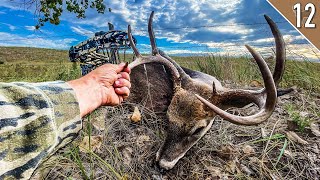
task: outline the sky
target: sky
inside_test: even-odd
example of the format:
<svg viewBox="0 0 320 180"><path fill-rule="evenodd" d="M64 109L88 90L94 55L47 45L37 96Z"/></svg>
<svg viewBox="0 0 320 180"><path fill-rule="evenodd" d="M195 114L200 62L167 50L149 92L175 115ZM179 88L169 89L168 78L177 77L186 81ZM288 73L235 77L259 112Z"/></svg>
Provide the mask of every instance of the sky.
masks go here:
<svg viewBox="0 0 320 180"><path fill-rule="evenodd" d="M21 46L60 49L67 49L93 36L95 32L108 30L108 22L113 23L116 30L127 31L127 25L131 24L133 34L137 39L138 43L137 47L143 53L150 53L149 38L147 34L147 22L151 11L155 11L153 25L158 47L169 54L184 55L208 53L226 54L240 56L248 53L243 45L247 44L252 46L265 56L271 56L274 45L272 34L262 15L266 14L272 18L277 24L284 37L287 47L288 56L304 58L319 59L319 52L311 45L265 0L157 0L105 0L106 10L105 14L99 14L93 9L87 10L85 19L77 19L74 13L63 12L60 25L54 25L47 23L39 30L35 30L34 25L38 24L34 6L27 6L23 5L22 0L2 0L0 3L0 46ZM108 12L109 7L112 11Z"/></svg>

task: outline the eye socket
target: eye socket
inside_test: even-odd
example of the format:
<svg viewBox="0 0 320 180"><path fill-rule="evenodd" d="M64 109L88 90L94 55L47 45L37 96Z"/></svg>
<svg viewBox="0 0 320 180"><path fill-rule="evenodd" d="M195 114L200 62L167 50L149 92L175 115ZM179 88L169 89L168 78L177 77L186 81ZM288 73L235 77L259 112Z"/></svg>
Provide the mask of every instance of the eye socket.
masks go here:
<svg viewBox="0 0 320 180"><path fill-rule="evenodd" d="M199 128L195 130L192 134L193 135L197 135L201 133L202 131L202 129L203 131L205 127L199 127Z"/></svg>

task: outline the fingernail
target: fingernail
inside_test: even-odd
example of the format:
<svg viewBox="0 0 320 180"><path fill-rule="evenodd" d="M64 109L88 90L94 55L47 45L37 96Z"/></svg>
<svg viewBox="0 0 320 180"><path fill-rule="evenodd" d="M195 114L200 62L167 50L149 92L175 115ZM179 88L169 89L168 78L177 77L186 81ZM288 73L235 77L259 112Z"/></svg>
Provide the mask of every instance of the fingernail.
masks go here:
<svg viewBox="0 0 320 180"><path fill-rule="evenodd" d="M119 81L115 81L115 84L118 85L121 83Z"/></svg>

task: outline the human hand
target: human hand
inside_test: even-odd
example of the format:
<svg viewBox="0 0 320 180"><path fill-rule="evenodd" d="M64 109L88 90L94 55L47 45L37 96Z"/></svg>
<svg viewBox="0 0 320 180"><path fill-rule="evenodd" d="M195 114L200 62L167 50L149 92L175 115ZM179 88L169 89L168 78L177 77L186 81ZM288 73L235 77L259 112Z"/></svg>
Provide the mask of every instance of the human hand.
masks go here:
<svg viewBox="0 0 320 180"><path fill-rule="evenodd" d="M111 64L107 64L99 67L91 72L85 76L75 80L67 82L74 90L76 94L79 103L81 116L83 116L91 112L98 107L102 105L112 105L110 106L118 105L129 96L131 86L129 72L130 74L130 69L123 63L117 65Z"/></svg>
<svg viewBox="0 0 320 180"><path fill-rule="evenodd" d="M129 96L130 92L131 85L130 80L130 75L129 77L130 70L127 66L127 64L122 63L118 65L110 64L109 64L101 66L96 69L88 74L86 78L91 79L92 79L98 83L100 89L97 91L101 93L101 105L118 105Z"/></svg>

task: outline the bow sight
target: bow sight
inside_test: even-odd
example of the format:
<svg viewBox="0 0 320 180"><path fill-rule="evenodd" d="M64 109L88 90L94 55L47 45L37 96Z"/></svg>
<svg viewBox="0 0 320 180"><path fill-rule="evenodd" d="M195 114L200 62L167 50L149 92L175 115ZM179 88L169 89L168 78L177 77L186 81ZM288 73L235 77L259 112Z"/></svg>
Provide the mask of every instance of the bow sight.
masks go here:
<svg viewBox="0 0 320 180"><path fill-rule="evenodd" d="M80 66L82 71L82 75L85 75L94 69L106 63L119 64L120 60L119 50L123 50L124 56L125 57L126 50L131 48L129 40L126 32L118 30L113 30L113 25L109 23L109 31L107 32L102 31L96 32L94 37L88 39L82 42L77 45L71 47L69 51L69 57L71 62L79 61L81 63ZM138 42L133 38L135 44Z"/></svg>

